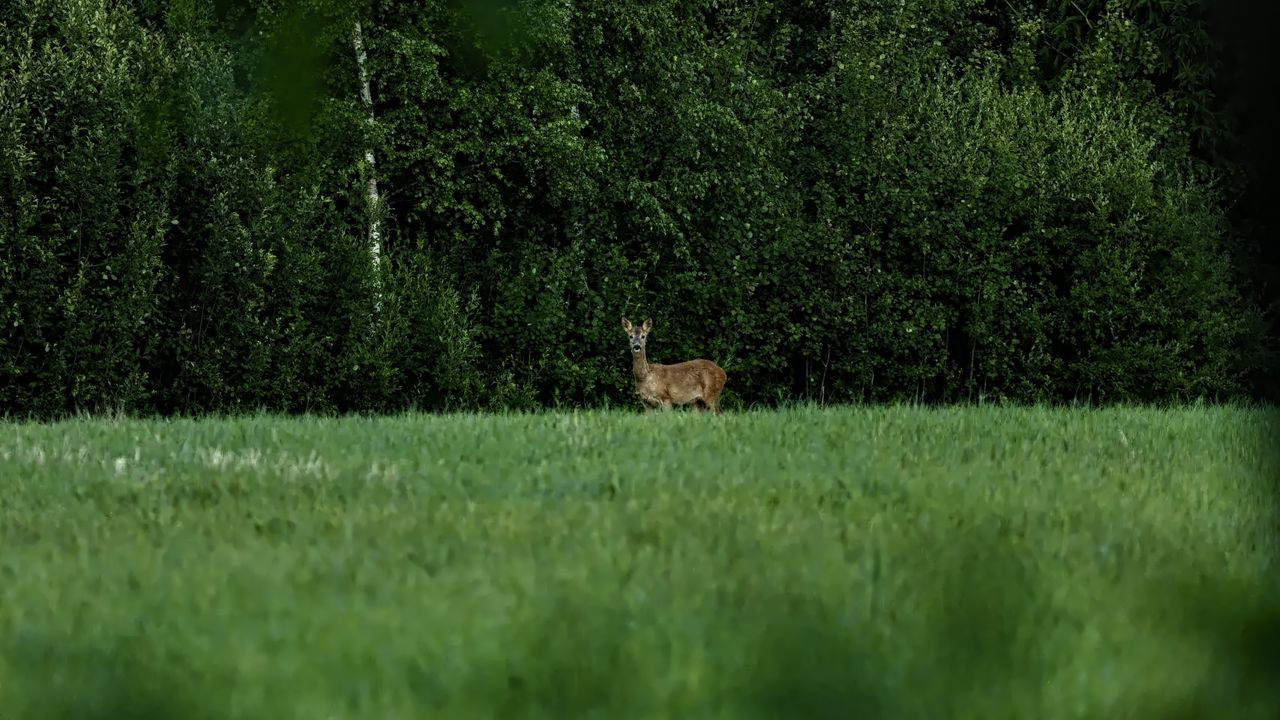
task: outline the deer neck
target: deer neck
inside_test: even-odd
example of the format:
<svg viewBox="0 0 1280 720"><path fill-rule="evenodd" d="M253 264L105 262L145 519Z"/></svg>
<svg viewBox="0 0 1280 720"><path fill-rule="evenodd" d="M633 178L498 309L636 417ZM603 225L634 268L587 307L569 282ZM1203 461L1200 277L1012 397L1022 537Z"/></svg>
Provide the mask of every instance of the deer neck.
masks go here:
<svg viewBox="0 0 1280 720"><path fill-rule="evenodd" d="M633 353L633 373L637 382L641 382L645 380L651 371L648 363L647 363L645 350L641 349L640 353Z"/></svg>

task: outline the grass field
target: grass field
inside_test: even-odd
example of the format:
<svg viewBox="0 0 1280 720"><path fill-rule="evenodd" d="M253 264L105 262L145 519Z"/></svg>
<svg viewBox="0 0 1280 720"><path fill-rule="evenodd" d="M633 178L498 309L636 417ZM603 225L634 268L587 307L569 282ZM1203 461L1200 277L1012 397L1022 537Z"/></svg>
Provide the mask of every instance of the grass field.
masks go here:
<svg viewBox="0 0 1280 720"><path fill-rule="evenodd" d="M785 410L723 415L607 413L367 418L69 422L0 426L0 718L258 719L543 717L548 718L1270 718L1280 713L1280 586L1277 582L1276 411L1229 408L1076 410L887 408Z"/></svg>

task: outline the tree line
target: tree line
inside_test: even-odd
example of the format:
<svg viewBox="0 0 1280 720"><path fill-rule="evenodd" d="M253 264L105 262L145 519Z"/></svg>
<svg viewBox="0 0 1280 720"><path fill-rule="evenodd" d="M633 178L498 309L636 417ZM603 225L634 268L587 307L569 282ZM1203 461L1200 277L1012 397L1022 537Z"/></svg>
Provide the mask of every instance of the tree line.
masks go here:
<svg viewBox="0 0 1280 720"><path fill-rule="evenodd" d="M1276 345L1262 256L1230 206L1249 180L1231 150L1238 139L1212 88L1222 60L1198 1L768 0L377 0L362 5L321 0L15 0L0 10L0 415L51 417L82 410L193 414L253 410L343 412L632 404L623 315L654 318L649 354L657 362L712 357L729 371L725 407L782 402L1167 401L1255 398Z"/></svg>

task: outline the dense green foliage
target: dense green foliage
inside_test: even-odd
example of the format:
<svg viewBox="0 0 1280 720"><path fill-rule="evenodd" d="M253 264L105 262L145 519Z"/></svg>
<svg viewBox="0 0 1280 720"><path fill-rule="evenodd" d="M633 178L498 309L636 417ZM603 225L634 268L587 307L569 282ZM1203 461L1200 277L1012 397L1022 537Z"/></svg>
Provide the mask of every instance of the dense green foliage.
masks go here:
<svg viewBox="0 0 1280 720"><path fill-rule="evenodd" d="M1224 192L1240 175L1220 157L1231 136L1207 91L1216 57L1190 2L981 3L974 0L859 0L851 3L688 0L459 1L347 3L167 0L20 0L0 8L0 414L51 416L85 408L191 413L258 409L333 411L629 402L627 362L618 316L654 317L653 359L716 358L730 373L726 402L891 400L1165 400L1243 396L1269 341L1244 273L1251 259L1226 221ZM350 34L357 18L364 29L376 122L365 123ZM383 265L372 264L366 222L383 223ZM371 209L364 192L372 171L384 200Z"/></svg>
<svg viewBox="0 0 1280 720"><path fill-rule="evenodd" d="M6 716L34 720L113 718L777 718L1275 718L1280 688L1274 681L1280 629L1276 613L1275 459L1260 439L1280 421L1275 412L1227 408L1078 410L892 407L641 417L628 413L412 416L387 418L186 420L4 425L0 440L0 706Z"/></svg>

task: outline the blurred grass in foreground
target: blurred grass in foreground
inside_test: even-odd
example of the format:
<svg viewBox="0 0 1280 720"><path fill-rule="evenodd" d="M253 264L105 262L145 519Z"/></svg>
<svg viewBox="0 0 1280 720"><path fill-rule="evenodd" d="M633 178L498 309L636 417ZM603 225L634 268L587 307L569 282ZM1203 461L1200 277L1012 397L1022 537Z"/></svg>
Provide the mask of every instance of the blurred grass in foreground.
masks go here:
<svg viewBox="0 0 1280 720"><path fill-rule="evenodd" d="M623 413L421 416L388 418L105 421L0 425L0 718L567 718L1276 718L1280 710L1280 585L1277 581L1277 411L1233 408L1083 410L891 407L760 412L714 417Z"/></svg>

